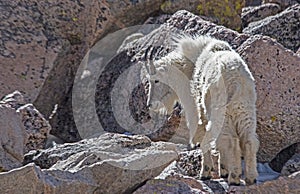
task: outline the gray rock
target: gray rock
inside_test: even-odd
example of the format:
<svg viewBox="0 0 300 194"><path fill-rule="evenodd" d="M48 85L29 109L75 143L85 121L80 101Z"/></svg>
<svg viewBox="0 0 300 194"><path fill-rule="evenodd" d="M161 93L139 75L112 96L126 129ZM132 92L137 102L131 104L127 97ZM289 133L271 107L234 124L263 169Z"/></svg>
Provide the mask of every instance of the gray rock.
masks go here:
<svg viewBox="0 0 300 194"><path fill-rule="evenodd" d="M14 92L3 97L3 98L0 102L0 106L1 104L5 104L5 105L10 107L14 109L18 109L21 106L26 104L26 102L23 95L18 91L14 91Z"/></svg>
<svg viewBox="0 0 300 194"><path fill-rule="evenodd" d="M296 172L300 171L300 153L296 153L283 167L281 173L281 175L286 176L288 176Z"/></svg>
<svg viewBox="0 0 300 194"><path fill-rule="evenodd" d="M12 93L7 95L0 101L0 105L5 105L3 106L9 107L13 109L17 112L18 116L18 118L21 118L21 121L26 131L26 138L24 146L24 152L26 153L31 150L37 149L41 149L45 148L45 146L50 130L51 132L51 127L49 123L39 111L31 104L27 104L25 99L23 95L18 91L16 91Z"/></svg>
<svg viewBox="0 0 300 194"><path fill-rule="evenodd" d="M300 113L299 104L299 97L298 99L300 89L297 80L300 80L300 65L299 67L300 56L287 49L273 39L265 36L256 35L251 37L240 46L237 51L247 63L256 81L257 101L257 132L260 142L260 148L258 154L258 160L261 162L270 162L280 151L289 146L300 141L300 126L299 117Z"/></svg>
<svg viewBox="0 0 300 194"><path fill-rule="evenodd" d="M8 171L14 168L20 167L22 165L24 153L24 149L25 141L27 138L25 130L19 114L17 114L15 110L10 107L4 105L0 105L0 129L1 133L0 140L0 171Z"/></svg>
<svg viewBox="0 0 300 194"><path fill-rule="evenodd" d="M288 7L298 3L300 3L300 1L298 0L263 0L262 2L263 4L270 3L275 3L279 5L281 5L279 6L283 9L282 10L287 8Z"/></svg>
<svg viewBox="0 0 300 194"><path fill-rule="evenodd" d="M278 4L274 4L268 3L269 4L264 4L259 6L253 7L249 7L243 8L243 10L241 16L242 24L242 28L248 27L247 26L248 24L252 22L258 21L267 17L270 16L274 15L280 12L281 10L280 6Z"/></svg>
<svg viewBox="0 0 300 194"><path fill-rule="evenodd" d="M161 142L153 143L150 139L145 136L129 136L120 134L106 133L96 138L86 139L76 143L72 143L67 144L57 145L55 147L43 150L32 151L25 155L24 165L28 163L33 162L42 168L49 168L55 165L57 166L54 168L66 168L62 165L66 165L66 162L60 162L66 160L79 153L86 154L95 154L100 156L103 155L101 160L107 159L111 158L105 153L111 153L111 157L116 159L124 158L124 160L131 155L141 154L144 153L153 154L153 157L159 156L159 153L166 153L166 162L169 161L167 158L169 156L173 159L178 156L174 153L176 148L174 144ZM147 154L141 158L145 159L143 164L146 169L148 164L149 168L152 164L146 163ZM157 158L159 160L156 162L152 165L160 164L158 163L164 164L161 159ZM59 161L59 164L56 164Z"/></svg>
<svg viewBox="0 0 300 194"><path fill-rule="evenodd" d="M196 192L195 191L193 192L192 188L187 185L186 183L176 180L169 180L157 179L153 179L148 181L147 180L146 184L141 187L132 194L136 194L153 193L167 193L178 194L182 193L189 194L195 194ZM202 193L200 190L198 193Z"/></svg>
<svg viewBox="0 0 300 194"><path fill-rule="evenodd" d="M56 145L56 147L45 150L37 151L33 151L27 154L27 160L29 155L35 153L33 160L34 164L29 164L23 167L4 174L0 174L0 193L9 193L35 193L39 192L60 193L130 193L147 180L159 175L164 168L177 158L176 147L174 144L161 142L155 143L151 142L150 139L144 136L129 136L117 134L105 134L97 138L85 140L71 144ZM45 167L50 169L39 169ZM35 164L40 166L39 168Z"/></svg>
<svg viewBox="0 0 300 194"><path fill-rule="evenodd" d="M268 181L258 185L253 185L245 187L232 187L231 190L232 192L239 193L277 193L296 194L300 192L300 172L298 171L287 177L280 177L276 180Z"/></svg>
<svg viewBox="0 0 300 194"><path fill-rule="evenodd" d="M0 173L0 192L3 193L41 193L88 193L92 193L96 191L98 187L96 183L95 183L90 179L78 174L73 174L69 172L55 171L46 171L42 170L37 166L33 164L29 164L25 166L5 173Z"/></svg>
<svg viewBox="0 0 300 194"><path fill-rule="evenodd" d="M300 43L300 4L295 4L282 12L276 15L268 17L262 20L250 23L247 28L244 29L243 32L251 35L258 34L266 35L271 37L275 39L287 48L291 49L295 52L299 49Z"/></svg>
<svg viewBox="0 0 300 194"><path fill-rule="evenodd" d="M25 144L25 153L26 153L31 150L41 149L45 149L47 139L50 131L51 131L51 127L49 123L37 109L31 104L27 104L23 106L22 106L17 109L17 113L20 113L22 121L23 124L26 130L27 136L27 138Z"/></svg>

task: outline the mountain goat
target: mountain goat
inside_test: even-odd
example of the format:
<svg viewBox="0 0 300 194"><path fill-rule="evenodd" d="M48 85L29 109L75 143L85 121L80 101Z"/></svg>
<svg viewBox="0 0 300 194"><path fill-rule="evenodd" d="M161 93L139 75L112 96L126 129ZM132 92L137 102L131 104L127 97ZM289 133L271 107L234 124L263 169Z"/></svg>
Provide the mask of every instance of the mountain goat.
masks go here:
<svg viewBox="0 0 300 194"><path fill-rule="evenodd" d="M162 82L168 85L174 90L176 94L165 95L163 100L165 103L168 114L171 111L173 102L179 100L184 109L188 127L190 131L190 143L200 142L201 148L203 151L202 169L200 173L201 179L207 179L211 178L211 171L213 167L210 154L213 145L219 153L219 172L222 177L228 177L228 184L239 185L242 172L241 161L243 155L245 162L245 180L247 184L253 184L258 176L256 165L256 154L258 150L259 144L256 133L256 95L254 79L245 63L239 55L232 49L228 43L220 40L205 36L192 37L188 36L184 36L177 42L177 49L158 61L148 61L146 67L151 81L147 104L152 108L157 110L160 106L158 102L153 101L153 97L156 83Z"/></svg>

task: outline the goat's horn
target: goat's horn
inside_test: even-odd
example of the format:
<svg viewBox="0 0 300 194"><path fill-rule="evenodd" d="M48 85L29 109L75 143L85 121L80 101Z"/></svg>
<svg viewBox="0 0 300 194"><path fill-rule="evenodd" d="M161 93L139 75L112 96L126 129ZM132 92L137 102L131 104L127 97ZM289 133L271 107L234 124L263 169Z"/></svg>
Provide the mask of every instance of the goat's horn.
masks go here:
<svg viewBox="0 0 300 194"><path fill-rule="evenodd" d="M156 73L156 69L154 65L153 60L149 59L148 58L147 63L149 69L148 73L151 75L157 74Z"/></svg>

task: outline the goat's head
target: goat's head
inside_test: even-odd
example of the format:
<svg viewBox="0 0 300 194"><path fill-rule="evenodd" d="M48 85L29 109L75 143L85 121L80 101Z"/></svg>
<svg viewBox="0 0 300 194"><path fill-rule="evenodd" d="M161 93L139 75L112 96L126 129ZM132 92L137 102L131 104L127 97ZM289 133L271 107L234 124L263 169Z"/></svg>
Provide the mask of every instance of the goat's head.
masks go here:
<svg viewBox="0 0 300 194"><path fill-rule="evenodd" d="M175 102L178 98L175 92L170 88L168 83L166 79L168 71L167 72L167 67L160 66L156 67L154 64L154 61L148 59L146 63L145 64L145 68L147 73L147 77L149 84L149 88L147 96L147 105L151 111L159 112L163 109L165 109L165 111L168 115L172 112Z"/></svg>

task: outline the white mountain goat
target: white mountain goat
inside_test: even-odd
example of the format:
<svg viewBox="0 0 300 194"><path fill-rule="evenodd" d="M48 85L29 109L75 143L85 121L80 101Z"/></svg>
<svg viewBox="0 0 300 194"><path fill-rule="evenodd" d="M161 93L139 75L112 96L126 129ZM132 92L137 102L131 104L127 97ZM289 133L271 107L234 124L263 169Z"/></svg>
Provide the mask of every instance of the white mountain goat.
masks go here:
<svg viewBox="0 0 300 194"><path fill-rule="evenodd" d="M173 94L164 96L165 107L168 113L172 110L174 101L179 100L184 109L188 127L190 131L190 143L200 142L201 148L204 154L202 162L202 169L200 175L201 179L207 179L211 178L211 171L213 167L210 152L214 143L219 155L219 168L221 177L229 176L228 180L229 184L239 185L242 172L241 161L243 155L245 162L245 180L247 184L253 184L258 176L256 168L256 154L258 150L259 144L256 133L256 106L255 108L256 96L254 79L245 63L239 55L226 42L205 36L192 37L184 36L178 40L177 49L161 59L157 61L148 61L146 68L151 79L150 88L148 96L148 104L150 108L157 109L161 106L152 99L155 94L155 84L161 82L170 86L175 92L177 96Z"/></svg>

